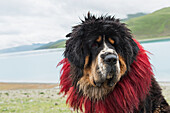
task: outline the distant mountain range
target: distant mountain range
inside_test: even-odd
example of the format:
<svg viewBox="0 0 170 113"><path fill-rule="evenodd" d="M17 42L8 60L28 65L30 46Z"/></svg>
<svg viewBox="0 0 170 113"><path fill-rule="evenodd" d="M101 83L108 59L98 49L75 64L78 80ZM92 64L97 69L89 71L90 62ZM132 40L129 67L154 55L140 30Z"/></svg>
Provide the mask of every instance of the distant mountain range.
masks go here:
<svg viewBox="0 0 170 113"><path fill-rule="evenodd" d="M159 39L163 38L170 37L170 7L168 7L156 11L150 14L140 13L132 14L128 14L126 19L121 19L121 21L127 24L128 28L130 28L132 32L136 39L141 40L146 39L159 38ZM66 40L64 39L59 40L54 42L52 42L45 44L37 44L22 46L12 48L1 50L0 49L0 53L16 52L23 51L35 50L42 49L60 48L64 48Z"/></svg>
<svg viewBox="0 0 170 113"><path fill-rule="evenodd" d="M159 38L159 40L163 40L168 37L170 37L170 7L167 7L154 12L150 14L140 13L133 14L129 14L128 13L127 18L121 20L121 21L126 23L128 28L130 28L132 32L132 33L137 40L142 40L146 39ZM65 45L65 40L61 40L58 42L54 42L47 45L42 46L46 48L46 49L56 47L64 47ZM59 45L61 46L58 46Z"/></svg>
<svg viewBox="0 0 170 113"><path fill-rule="evenodd" d="M26 45L14 47L0 50L0 54L5 53L18 52L24 51L28 51L33 50L42 46L46 44L42 44L38 43L39 44Z"/></svg>
<svg viewBox="0 0 170 113"><path fill-rule="evenodd" d="M140 12L140 13L133 14L129 14L128 13L127 18L121 19L122 22L123 20L123 22L131 19L134 18L146 15L146 13L144 13Z"/></svg>
<svg viewBox="0 0 170 113"><path fill-rule="evenodd" d="M65 41L67 40L64 39L63 39L53 42L48 43L40 47L36 48L36 50L41 49L46 49L49 48L47 49L58 48L64 48L65 46Z"/></svg>

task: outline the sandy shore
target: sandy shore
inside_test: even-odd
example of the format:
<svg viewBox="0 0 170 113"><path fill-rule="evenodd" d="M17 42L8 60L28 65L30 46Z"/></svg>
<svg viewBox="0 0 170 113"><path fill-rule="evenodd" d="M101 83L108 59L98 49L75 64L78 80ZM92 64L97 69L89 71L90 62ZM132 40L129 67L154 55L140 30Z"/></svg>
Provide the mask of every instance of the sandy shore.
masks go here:
<svg viewBox="0 0 170 113"><path fill-rule="evenodd" d="M10 90L25 89L46 89L53 88L58 86L58 84L43 83L0 83L0 90Z"/></svg>

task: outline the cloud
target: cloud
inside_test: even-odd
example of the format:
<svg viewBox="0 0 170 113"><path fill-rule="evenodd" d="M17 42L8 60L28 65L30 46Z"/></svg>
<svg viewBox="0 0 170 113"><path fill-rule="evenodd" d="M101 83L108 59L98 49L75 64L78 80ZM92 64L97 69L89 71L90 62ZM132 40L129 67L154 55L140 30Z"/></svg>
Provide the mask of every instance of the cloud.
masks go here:
<svg viewBox="0 0 170 113"><path fill-rule="evenodd" d="M119 18L125 18L127 14L142 12L149 13L159 9L170 5L170 3L166 0L145 0L141 1L131 0L120 0L116 1L110 0L105 1L103 0L64 0L66 1L60 0L2 0L0 2L0 49L12 47L20 45L23 45L35 43L46 43L51 41L55 41L59 39L65 38L65 35L71 30L71 26L77 25L80 21L79 18L83 18L83 16L87 14L88 10L89 11L97 15L106 14L114 15Z"/></svg>

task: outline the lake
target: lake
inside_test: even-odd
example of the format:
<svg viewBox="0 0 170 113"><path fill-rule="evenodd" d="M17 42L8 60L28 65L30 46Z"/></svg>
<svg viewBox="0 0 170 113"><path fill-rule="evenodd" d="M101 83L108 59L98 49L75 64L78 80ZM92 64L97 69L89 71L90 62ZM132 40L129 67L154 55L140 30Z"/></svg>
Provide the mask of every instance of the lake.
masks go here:
<svg viewBox="0 0 170 113"><path fill-rule="evenodd" d="M0 54L0 82L25 82L46 83L55 83L59 82L59 78L60 76L59 72L61 68L61 66L57 68L56 67L57 63L61 60L63 59L63 53L64 49L51 49L49 50L40 50L23 52L13 53L4 54ZM164 42L160 42L144 43L142 44L146 50L147 50L153 54L149 54L151 63L152 63L154 71L155 76L158 81L170 81L170 49L169 51L170 45L170 41L166 41Z"/></svg>

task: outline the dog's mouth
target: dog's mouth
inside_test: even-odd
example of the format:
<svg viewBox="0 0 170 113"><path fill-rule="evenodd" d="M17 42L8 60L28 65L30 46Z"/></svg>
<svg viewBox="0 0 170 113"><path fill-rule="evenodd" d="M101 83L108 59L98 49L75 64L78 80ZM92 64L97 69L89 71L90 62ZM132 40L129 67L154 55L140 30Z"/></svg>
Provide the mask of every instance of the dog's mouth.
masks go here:
<svg viewBox="0 0 170 113"><path fill-rule="evenodd" d="M111 87L110 88L114 86L116 86L114 85L118 82L120 73L120 68L119 64L111 65L106 64L102 65L104 67L101 67L97 66L96 72L98 72L93 76L93 80L94 86L99 87L103 86L102 85L107 88L107 87Z"/></svg>
<svg viewBox="0 0 170 113"><path fill-rule="evenodd" d="M111 69L112 70L107 73L106 82L108 87L113 87L118 81L119 71L117 74L116 69L116 67L115 67Z"/></svg>
<svg viewBox="0 0 170 113"><path fill-rule="evenodd" d="M120 71L120 66L118 61L116 64L112 66L113 65L109 66L111 65L107 66L106 70L107 69L106 73L106 77L107 85L108 87L112 87L119 81Z"/></svg>
<svg viewBox="0 0 170 113"><path fill-rule="evenodd" d="M93 82L96 87L101 87L103 85L104 86L105 85L105 87L113 87L116 83L118 81L114 78L116 77L111 77L113 78L106 79L105 82L100 83L96 83L94 79ZM106 83L107 84L105 84L105 83ZM106 86L106 85L107 85L108 86Z"/></svg>

